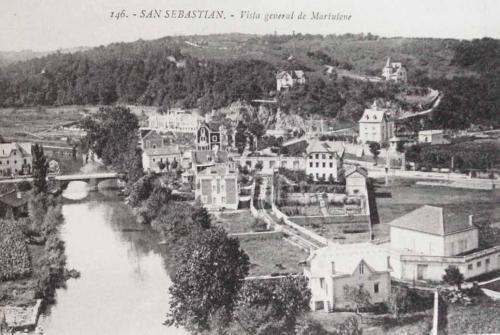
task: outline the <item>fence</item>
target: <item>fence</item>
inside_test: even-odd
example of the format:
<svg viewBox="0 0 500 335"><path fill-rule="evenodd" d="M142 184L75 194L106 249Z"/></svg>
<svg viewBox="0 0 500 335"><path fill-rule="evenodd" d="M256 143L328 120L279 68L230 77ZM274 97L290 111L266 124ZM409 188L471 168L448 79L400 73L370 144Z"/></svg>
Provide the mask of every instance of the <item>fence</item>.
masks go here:
<svg viewBox="0 0 500 335"><path fill-rule="evenodd" d="M272 210L274 214L278 219L282 219L286 225L287 225L312 239L317 241L327 246L328 242L329 241L325 238L289 220L288 217L277 208L273 202L272 206Z"/></svg>

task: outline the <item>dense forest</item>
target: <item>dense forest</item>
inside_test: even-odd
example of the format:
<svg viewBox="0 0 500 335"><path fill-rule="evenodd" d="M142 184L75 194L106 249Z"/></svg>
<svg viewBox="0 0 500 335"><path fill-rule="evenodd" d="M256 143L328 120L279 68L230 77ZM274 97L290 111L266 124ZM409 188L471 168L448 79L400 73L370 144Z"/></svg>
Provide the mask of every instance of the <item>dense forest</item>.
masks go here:
<svg viewBox="0 0 500 335"><path fill-rule="evenodd" d="M429 39L389 39L371 35L269 35L263 36L236 34L219 35L163 38L158 40L113 44L75 53L57 53L0 67L0 106L6 107L68 105L107 105L116 103L165 106L198 107L206 111L226 106L232 102L274 96L275 83L274 74L281 69L304 69L308 78L306 85L287 94L276 94L283 111L306 115L357 121L365 106L377 98L392 100L399 94L412 89L406 86L387 83L370 83L325 73L325 65L334 66L337 71L348 70L354 73L378 75L388 55L396 61L402 61L408 69L410 87L431 87L444 92L444 98L432 117L432 127L455 128L466 128L473 124L487 126L499 126L500 92L500 41L487 38L469 41ZM186 45L184 39L190 39L192 44Z"/></svg>

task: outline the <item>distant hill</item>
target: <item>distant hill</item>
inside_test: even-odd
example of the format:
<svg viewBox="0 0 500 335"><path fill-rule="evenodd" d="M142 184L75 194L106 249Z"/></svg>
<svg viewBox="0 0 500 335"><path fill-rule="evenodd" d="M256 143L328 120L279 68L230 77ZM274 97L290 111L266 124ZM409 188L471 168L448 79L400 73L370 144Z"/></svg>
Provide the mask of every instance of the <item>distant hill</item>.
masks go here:
<svg viewBox="0 0 500 335"><path fill-rule="evenodd" d="M27 61L28 60L41 57L58 52L63 53L71 53L80 51L84 51L90 49L87 47L77 47L75 48L61 49L53 51L35 51L31 50L11 51L0 51L0 67L5 66L17 62Z"/></svg>
<svg viewBox="0 0 500 335"><path fill-rule="evenodd" d="M219 35L166 37L150 41L141 40L129 43L116 43L87 50L53 53L26 60L35 54L27 53L23 61L0 67L0 106L64 105L69 104L111 104L116 103L167 106L198 107L205 111L226 106L237 100L248 101L257 98L277 97L286 112L337 119L357 120L365 105L377 98L393 100L406 92L410 94L424 87L431 87L445 92L442 107L433 118L433 126L449 126L448 117L453 119L451 127L462 128L474 123L489 125L500 122L495 114L498 109L499 93L493 88L498 87L499 40L489 39L465 41L450 39L404 38L383 38L369 34L363 35L268 35L223 34ZM370 76L379 75L387 57L404 64L408 71L409 87L387 83L375 84L336 76L337 70ZM303 69L309 79L305 87L288 95L276 94L274 74L280 69ZM333 70L329 75L325 72L328 65Z"/></svg>

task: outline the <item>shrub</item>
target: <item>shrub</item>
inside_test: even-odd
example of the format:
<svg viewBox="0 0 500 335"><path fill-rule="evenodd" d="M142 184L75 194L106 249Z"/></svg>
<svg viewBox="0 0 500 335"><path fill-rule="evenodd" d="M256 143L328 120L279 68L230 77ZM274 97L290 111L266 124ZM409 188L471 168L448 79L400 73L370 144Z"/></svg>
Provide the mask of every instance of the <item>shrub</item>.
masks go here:
<svg viewBox="0 0 500 335"><path fill-rule="evenodd" d="M31 273L31 264L27 246L25 242L24 236L20 228L14 220L0 220L0 281L11 280L27 276Z"/></svg>

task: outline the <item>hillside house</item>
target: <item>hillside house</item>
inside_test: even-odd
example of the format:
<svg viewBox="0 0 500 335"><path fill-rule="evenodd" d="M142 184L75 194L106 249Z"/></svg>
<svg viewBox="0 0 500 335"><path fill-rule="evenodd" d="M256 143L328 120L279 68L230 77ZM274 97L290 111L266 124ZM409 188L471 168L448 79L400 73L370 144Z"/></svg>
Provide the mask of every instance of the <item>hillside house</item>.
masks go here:
<svg viewBox="0 0 500 335"><path fill-rule="evenodd" d="M17 174L26 175L31 174L32 165L32 161L31 148L32 144L28 142L11 142L9 143L0 143L0 176L9 176L13 174Z"/></svg>
<svg viewBox="0 0 500 335"><path fill-rule="evenodd" d="M432 145L443 144L449 144L450 142L449 140L444 137L444 131L442 130L423 130L418 132L418 143L427 143Z"/></svg>
<svg viewBox="0 0 500 335"><path fill-rule="evenodd" d="M341 143L337 142L330 142L312 141L307 147L306 170L306 175L311 176L315 181L322 180L327 181L331 179L338 180L343 167L343 160L345 149Z"/></svg>
<svg viewBox="0 0 500 335"><path fill-rule="evenodd" d="M330 311L337 308L355 308L354 303L348 299L345 294L346 287L357 287L362 286L370 295L371 303L380 303L388 300L391 290L391 279L390 275L391 267L389 255L382 249L368 242L351 244L332 244L313 251L307 260L304 270L304 274L308 281L312 296L310 301L312 310L325 310Z"/></svg>
<svg viewBox="0 0 500 335"><path fill-rule="evenodd" d="M371 107L366 109L359 121L359 140L361 143L374 142L380 143L380 144L388 142L390 138L394 136L394 122L388 113L388 109L379 107L375 100Z"/></svg>
<svg viewBox="0 0 500 335"><path fill-rule="evenodd" d="M406 83L407 81L407 72L400 62L391 62L390 57L388 57L387 60L386 64L383 69L382 72L382 77L387 81L393 81L399 83Z"/></svg>
<svg viewBox="0 0 500 335"><path fill-rule="evenodd" d="M431 280L440 281L448 266L457 266L466 279L500 268L500 246L487 249L479 249L478 229L473 223L473 217L456 211L452 211L439 207L425 205L390 222L390 246L394 269L394 276L400 278L408 280Z"/></svg>
<svg viewBox="0 0 500 335"><path fill-rule="evenodd" d="M281 71L277 73L276 77L277 87L277 91L287 90L291 88L296 85L304 85L306 82L306 78L304 72L300 70L295 70L291 71Z"/></svg>

